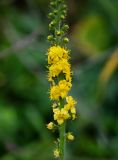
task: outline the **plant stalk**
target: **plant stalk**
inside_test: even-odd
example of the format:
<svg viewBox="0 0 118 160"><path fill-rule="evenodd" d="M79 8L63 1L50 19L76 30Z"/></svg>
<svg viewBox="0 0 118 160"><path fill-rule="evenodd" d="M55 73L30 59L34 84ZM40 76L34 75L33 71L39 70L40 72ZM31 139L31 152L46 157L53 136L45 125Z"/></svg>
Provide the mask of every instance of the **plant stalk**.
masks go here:
<svg viewBox="0 0 118 160"><path fill-rule="evenodd" d="M60 160L65 160L65 145L66 141L65 136L65 132L66 122L64 122L64 123L60 125L59 129L60 143L59 147L60 153ZM63 108L64 104L64 100L62 99L60 99L60 109Z"/></svg>
<svg viewBox="0 0 118 160"><path fill-rule="evenodd" d="M60 160L65 160L65 122L61 125L60 126L59 130L60 132L60 151L61 155L60 156Z"/></svg>

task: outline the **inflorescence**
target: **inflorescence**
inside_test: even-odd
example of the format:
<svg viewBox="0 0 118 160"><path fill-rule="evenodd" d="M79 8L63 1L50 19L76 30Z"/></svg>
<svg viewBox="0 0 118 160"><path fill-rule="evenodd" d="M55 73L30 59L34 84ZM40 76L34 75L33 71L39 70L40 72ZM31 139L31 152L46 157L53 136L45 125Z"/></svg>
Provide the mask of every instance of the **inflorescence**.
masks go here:
<svg viewBox="0 0 118 160"><path fill-rule="evenodd" d="M47 124L47 128L51 130L53 130L57 129L61 132L60 128L65 125L66 121L70 119L74 120L76 117L76 109L75 107L77 102L73 99L73 97L68 95L69 92L72 87L72 77L71 66L69 62L70 58L70 52L67 48L67 44L69 41L66 35L68 29L68 25L64 23L64 20L66 16L67 11L66 6L64 3L64 0L51 0L50 4L50 8L51 12L49 13L49 17L51 21L49 25L50 35L46 38L50 41L51 45L47 52L48 58L48 81L51 83L50 88L49 95L50 93L50 98L52 101L52 106L54 121ZM59 158L60 157L62 153L61 146L61 138L62 137L58 138L58 144L55 150L54 149L54 154L55 158ZM64 133L65 138L66 138L71 141L74 140L74 135L70 132L66 133Z"/></svg>

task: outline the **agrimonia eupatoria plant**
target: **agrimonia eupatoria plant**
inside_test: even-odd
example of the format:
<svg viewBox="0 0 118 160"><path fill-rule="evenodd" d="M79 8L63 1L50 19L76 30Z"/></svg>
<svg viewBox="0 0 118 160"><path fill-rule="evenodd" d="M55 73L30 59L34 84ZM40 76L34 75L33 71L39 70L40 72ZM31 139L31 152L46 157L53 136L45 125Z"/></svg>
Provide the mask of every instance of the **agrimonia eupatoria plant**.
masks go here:
<svg viewBox="0 0 118 160"><path fill-rule="evenodd" d="M70 56L70 52L67 47L67 43L69 42L68 38L66 36L67 31L69 27L68 25L64 23L67 11L67 7L64 2L64 0L51 0L50 4L50 8L49 19L50 17L51 21L49 24L50 35L46 38L50 41L50 48L49 48L47 53L48 59L48 80L50 83L50 98L52 102L52 107L54 120L48 124L47 123L47 128L51 130L53 130L57 129L59 132L59 138L57 138L56 147L54 151L54 155L56 159L57 158L61 160L64 160L65 150L65 145L66 139L71 140L69 141L74 140L74 135L70 132L66 132L66 121L72 119L73 121L76 117L76 107L75 109L76 102L73 98L73 97L68 95L69 92L72 86L72 80L71 76L72 74L71 70L71 66L69 62Z"/></svg>

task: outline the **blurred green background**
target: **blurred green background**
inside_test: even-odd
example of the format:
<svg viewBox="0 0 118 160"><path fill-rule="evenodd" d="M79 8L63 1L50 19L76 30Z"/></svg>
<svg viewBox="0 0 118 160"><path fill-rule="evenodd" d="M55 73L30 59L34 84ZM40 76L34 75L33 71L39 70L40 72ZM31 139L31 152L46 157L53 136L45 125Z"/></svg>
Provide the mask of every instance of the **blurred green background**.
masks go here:
<svg viewBox="0 0 118 160"><path fill-rule="evenodd" d="M46 129L46 125L52 118L51 103L49 99L49 84L47 80L47 69L46 52L50 44L46 40L47 35L49 34L48 27L49 19L48 21L47 15L49 11L49 0L0 0L0 160L54 160L52 151L56 145L53 142L56 136L56 133L52 133ZM77 111L78 109L78 119L74 122L70 122L67 126L67 130L72 130L75 134L76 140L70 143L68 143L66 153L67 160L118 159L118 0L67 0L68 10L67 22L70 26L68 34L70 41L69 47L71 50L71 61L73 72L73 88L71 93L78 102Z"/></svg>

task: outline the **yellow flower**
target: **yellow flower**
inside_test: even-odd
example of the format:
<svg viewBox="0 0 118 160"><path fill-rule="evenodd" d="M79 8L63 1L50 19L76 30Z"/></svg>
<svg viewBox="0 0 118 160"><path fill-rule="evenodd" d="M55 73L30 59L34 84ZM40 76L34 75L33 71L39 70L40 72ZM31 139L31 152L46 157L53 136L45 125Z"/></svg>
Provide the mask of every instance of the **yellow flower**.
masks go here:
<svg viewBox="0 0 118 160"><path fill-rule="evenodd" d="M75 107L72 107L70 111L71 111L72 114L76 114L76 110Z"/></svg>
<svg viewBox="0 0 118 160"><path fill-rule="evenodd" d="M67 98L66 96L66 100L67 104L63 107L66 107L64 108L71 111L71 113L76 113L75 106L77 102L74 100L72 96L68 96Z"/></svg>
<svg viewBox="0 0 118 160"><path fill-rule="evenodd" d="M48 53L48 62L49 66L51 64L53 64L61 60L61 59L65 59L68 60L69 58L68 53L69 55L69 52L63 48L59 46L53 46L49 48Z"/></svg>
<svg viewBox="0 0 118 160"><path fill-rule="evenodd" d="M54 120L58 120L57 121L59 125L63 124L65 120L69 118L70 116L68 112L68 111L63 108L62 109L56 108L57 109L53 109L54 115Z"/></svg>
<svg viewBox="0 0 118 160"><path fill-rule="evenodd" d="M71 141L74 140L74 134L73 136L71 132L68 132L67 135L67 139Z"/></svg>
<svg viewBox="0 0 118 160"><path fill-rule="evenodd" d="M49 122L51 123L47 124L47 128L50 130L52 130L54 127L54 123L53 122Z"/></svg>
<svg viewBox="0 0 118 160"><path fill-rule="evenodd" d="M75 106L77 102L71 97L73 96L69 96L65 98L67 99L66 100L67 104L64 105L65 110L70 111L72 118L73 121L76 117L76 110Z"/></svg>
<svg viewBox="0 0 118 160"><path fill-rule="evenodd" d="M58 100L61 96L61 98L65 98L67 95L72 85L71 83L66 81L67 80L62 80L58 82L60 83L59 84L51 87L50 92L50 98L53 100Z"/></svg>
<svg viewBox="0 0 118 160"><path fill-rule="evenodd" d="M51 79L56 77L61 73L62 69L62 68L60 64L61 63L57 63L52 65L49 67L49 71L48 78L49 76L49 81L51 81Z"/></svg>
<svg viewBox="0 0 118 160"><path fill-rule="evenodd" d="M54 156L55 158L59 158L60 157L60 153L59 149L55 149L54 152Z"/></svg>
<svg viewBox="0 0 118 160"><path fill-rule="evenodd" d="M72 85L71 83L66 81L67 80L62 80L60 81L59 82L60 96L62 98L66 97Z"/></svg>
<svg viewBox="0 0 118 160"><path fill-rule="evenodd" d="M70 106L71 108L75 106L77 102L74 100L72 96L68 96L67 98L66 96L66 101Z"/></svg>
<svg viewBox="0 0 118 160"><path fill-rule="evenodd" d="M52 86L50 90L50 98L53 100L58 100L60 96L60 93L59 86Z"/></svg>
<svg viewBox="0 0 118 160"><path fill-rule="evenodd" d="M48 79L49 81L53 81L53 78L57 77L60 73L63 73L64 74L67 81L71 82L71 76L70 65L68 61L65 59L63 59L57 62L58 63L52 64L49 68Z"/></svg>

